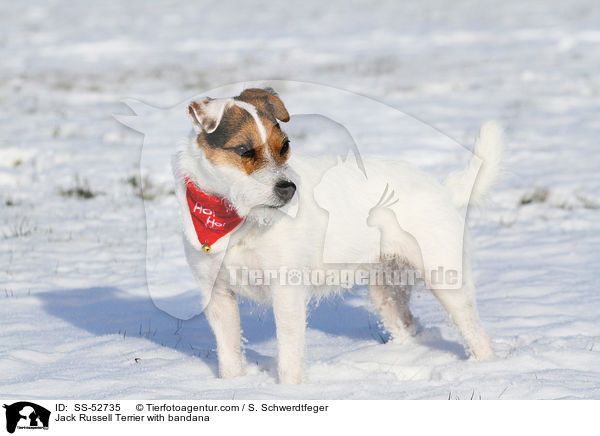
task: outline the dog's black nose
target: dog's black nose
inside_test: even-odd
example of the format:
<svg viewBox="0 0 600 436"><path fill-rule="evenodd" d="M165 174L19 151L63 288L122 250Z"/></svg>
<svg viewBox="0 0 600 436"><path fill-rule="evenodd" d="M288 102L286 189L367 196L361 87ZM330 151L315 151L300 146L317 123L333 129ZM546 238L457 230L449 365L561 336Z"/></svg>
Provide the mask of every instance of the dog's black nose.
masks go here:
<svg viewBox="0 0 600 436"><path fill-rule="evenodd" d="M296 190L296 186L293 182L286 180L281 180L275 184L274 191L277 196L283 201L288 202L293 196Z"/></svg>

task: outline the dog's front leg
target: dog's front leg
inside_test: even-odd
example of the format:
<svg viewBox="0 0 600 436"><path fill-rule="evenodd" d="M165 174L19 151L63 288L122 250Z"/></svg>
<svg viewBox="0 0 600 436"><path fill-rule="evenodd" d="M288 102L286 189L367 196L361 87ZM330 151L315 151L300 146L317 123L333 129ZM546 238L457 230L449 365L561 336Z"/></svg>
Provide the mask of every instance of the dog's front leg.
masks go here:
<svg viewBox="0 0 600 436"><path fill-rule="evenodd" d="M272 289L273 305L278 346L278 370L280 382L286 384L297 384L302 382L303 375L306 317L307 290L299 286L280 286Z"/></svg>
<svg viewBox="0 0 600 436"><path fill-rule="evenodd" d="M241 329L239 309L237 299L234 293L229 290L215 286L209 303L205 311L207 318L216 338L218 359L219 373L220 377L227 378L238 376L243 374L243 359L241 351Z"/></svg>

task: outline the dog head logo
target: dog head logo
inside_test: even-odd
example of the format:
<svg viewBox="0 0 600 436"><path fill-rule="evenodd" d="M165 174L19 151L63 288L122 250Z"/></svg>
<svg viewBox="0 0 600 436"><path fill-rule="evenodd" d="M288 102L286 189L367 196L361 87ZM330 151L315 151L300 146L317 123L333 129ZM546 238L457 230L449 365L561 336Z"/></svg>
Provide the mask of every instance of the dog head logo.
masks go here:
<svg viewBox="0 0 600 436"><path fill-rule="evenodd" d="M51 412L45 408L34 403L22 401L24 402L17 402L10 405L4 405L6 417L6 428L9 433L14 433L16 429L48 429L49 425L49 420Z"/></svg>

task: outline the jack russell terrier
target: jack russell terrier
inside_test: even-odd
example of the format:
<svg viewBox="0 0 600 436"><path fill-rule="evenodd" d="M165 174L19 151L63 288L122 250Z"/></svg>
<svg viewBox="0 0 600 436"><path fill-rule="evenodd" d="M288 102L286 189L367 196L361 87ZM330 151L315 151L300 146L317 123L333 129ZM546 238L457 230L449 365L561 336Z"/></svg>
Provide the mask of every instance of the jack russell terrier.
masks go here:
<svg viewBox="0 0 600 436"><path fill-rule="evenodd" d="M422 272L425 284L439 300L463 335L471 354L479 360L493 359L495 355L489 338L480 322L464 239L465 217L459 211L480 199L494 181L499 170L502 147L502 131L493 121L483 124L474 152L481 161L473 158L464 170L451 174L444 184L408 164L393 164L388 161L370 160L369 165L386 184L381 196L381 185L375 197L350 181L339 180L332 186L323 182L329 161L318 156L292 156L289 139L278 123L290 121L287 109L274 90L252 88L233 98L192 100L187 109L196 133L196 137L180 147L173 161L177 195L183 221L184 244L188 262L199 283L209 268L220 267L205 314L216 338L220 376L228 379L245 373L237 295L273 305L278 347L278 370L280 383L301 383L303 375L307 302L312 298L325 295L336 287L329 283L285 283L281 282L239 283L232 279L229 271L238 269L317 271L333 266L347 270L364 268L368 271L381 271L384 265L398 270L413 269ZM369 283L370 295L385 328L394 340L401 340L415 333L413 319L408 307L411 284L386 282ZM367 225L381 229L381 244L359 244L361 229L353 228L352 220L337 222L338 232L346 237L329 238L325 248L329 215L315 199L328 196L342 203L354 200L373 203L364 218ZM452 289L433 281L427 273L441 268L461 271L460 285ZM331 264L324 257L325 250L330 253L356 253L356 262ZM295 218L281 211L294 198L298 206ZM205 262L219 252L224 253L221 264Z"/></svg>

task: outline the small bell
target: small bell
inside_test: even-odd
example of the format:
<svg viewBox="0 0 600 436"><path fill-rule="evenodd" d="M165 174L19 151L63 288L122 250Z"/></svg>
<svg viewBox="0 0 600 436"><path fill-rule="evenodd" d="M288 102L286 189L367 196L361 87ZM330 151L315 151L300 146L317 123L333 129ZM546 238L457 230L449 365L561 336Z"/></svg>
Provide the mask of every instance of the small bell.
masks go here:
<svg viewBox="0 0 600 436"><path fill-rule="evenodd" d="M210 253L211 249L211 247L208 243L204 243L202 247L202 251L206 253Z"/></svg>

